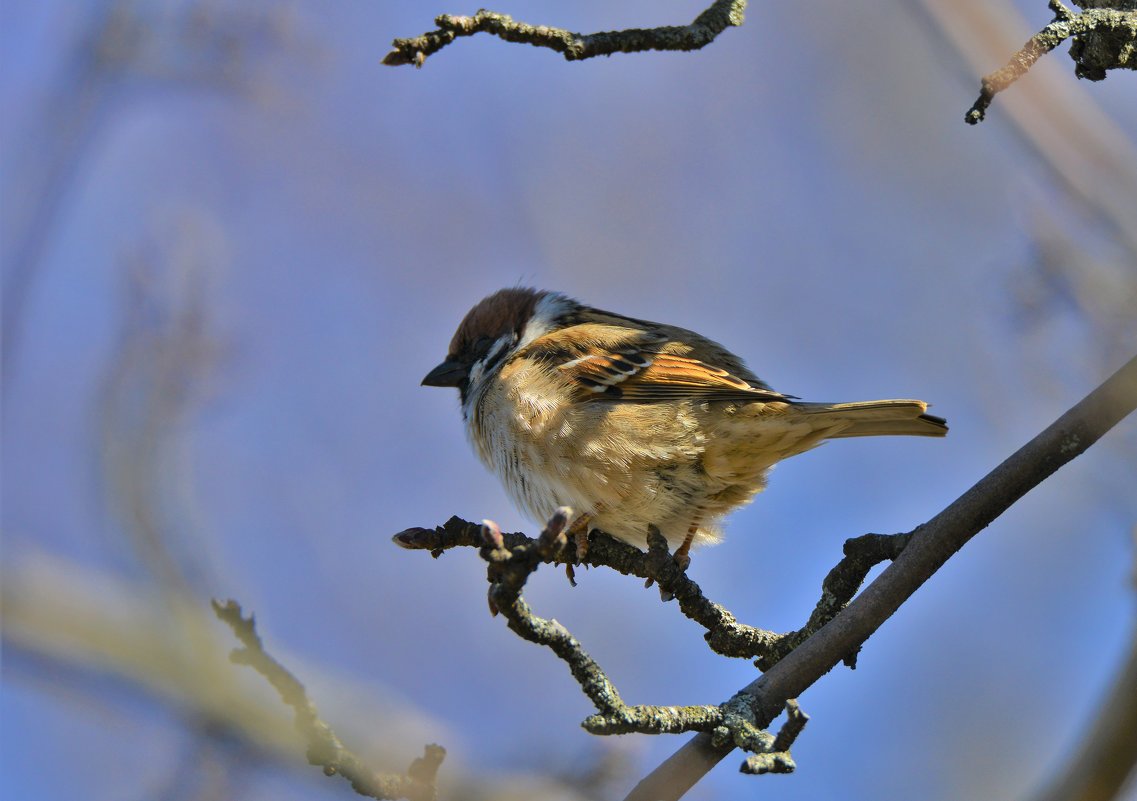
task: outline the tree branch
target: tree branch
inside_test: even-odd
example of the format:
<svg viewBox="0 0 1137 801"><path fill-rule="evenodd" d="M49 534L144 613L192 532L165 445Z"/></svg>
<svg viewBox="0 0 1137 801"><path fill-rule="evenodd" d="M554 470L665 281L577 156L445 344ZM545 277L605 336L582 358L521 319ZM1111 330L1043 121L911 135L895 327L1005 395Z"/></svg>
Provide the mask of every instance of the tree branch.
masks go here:
<svg viewBox="0 0 1137 801"><path fill-rule="evenodd" d="M1137 10L1120 8L1127 4L1132 5L1131 0L1117 0L1114 4L1119 8L1090 8L1074 14L1059 0L1050 0L1049 7L1055 14L1055 19L1027 41L1005 66L982 78L980 95L966 115L965 122L974 125L982 120L995 95L1007 88L1029 70L1040 58L1071 37L1075 38L1070 53L1076 64L1075 73L1078 77L1094 80L1103 80L1108 69L1122 68L1137 69Z"/></svg>
<svg viewBox="0 0 1137 801"><path fill-rule="evenodd" d="M808 719L792 700L786 703L788 718L777 738L755 726L752 699L745 693L736 694L730 701L718 706L680 706L626 705L607 676L577 641L560 623L535 616L520 595L528 578L541 565L569 552L565 529L572 516L572 510L564 506L556 512L538 538L508 548L498 526L490 520L483 523L481 556L488 564L490 613L504 615L511 630L527 640L549 648L569 666L572 675L598 711L581 724L588 732L599 735L632 733L673 734L694 731L706 732L718 742L729 742L755 755L752 772L791 772L795 767L788 750ZM655 528L649 533L650 553L675 566L661 534Z"/></svg>
<svg viewBox="0 0 1137 801"><path fill-rule="evenodd" d="M741 692L751 695L760 711L755 722L759 728L768 726L789 699L795 698L857 648L963 545L1042 481L1090 447L1113 426L1137 408L1137 361L1134 357L1105 382L932 519L915 530L909 543L890 566L836 617ZM710 736L699 734L635 786L625 801L672 801L679 798L732 749L714 741Z"/></svg>
<svg viewBox="0 0 1137 801"><path fill-rule="evenodd" d="M231 628L244 647L231 651L231 662L250 666L269 681L285 703L294 709L296 727L308 744L307 757L310 764L320 766L328 776L338 774L344 777L359 795L377 799L408 799L412 801L432 801L436 798L435 781L438 770L445 756L445 750L439 745L427 745L423 756L414 760L406 774L377 773L366 766L360 758L346 748L328 725L319 717L316 707L310 700L302 684L264 649L252 616L244 617L240 605L231 599L225 603L211 602L216 616Z"/></svg>
<svg viewBox="0 0 1137 801"><path fill-rule="evenodd" d="M1109 689L1090 718L1092 722L1080 743L1041 790L1031 797L1031 801L1109 801L1119 797L1131 776L1137 776L1137 625L1131 632L1128 656ZM1137 547L1137 535L1133 543ZM1133 578L1137 582L1137 572Z"/></svg>
<svg viewBox="0 0 1137 801"><path fill-rule="evenodd" d="M628 53L650 50L670 50L689 51L699 49L712 42L726 27L742 25L747 0L716 0L688 26L666 26L648 29L628 29L619 31L582 34L542 25L536 26L514 21L510 16L482 9L472 16L439 15L435 20L439 29L411 38L397 38L392 42L393 50L384 57L383 63L390 66L410 64L421 67L427 57L453 42L456 38L486 32L507 41L548 48L563 54L566 60L573 61L621 52Z"/></svg>
<svg viewBox="0 0 1137 801"><path fill-rule="evenodd" d="M870 570L879 563L896 558L910 539L910 534L885 535L868 534L845 541L845 555L824 579L820 597L807 623L797 631L781 634L739 623L731 612L706 597L697 583L680 570L668 552L664 539L650 536L647 553L595 529L589 533L586 555L574 563L595 567L608 567L624 575L631 575L657 583L667 596L675 598L683 614L706 629L705 639L714 652L730 657L753 658L758 667L766 671L841 611L855 595ZM432 529L411 528L394 535L393 541L401 547L413 550L428 550L436 559L447 549L458 547L481 547L484 537L483 526L454 516L441 526ZM575 549L555 550L534 547L537 541L521 533L498 533L494 535L500 537L505 550L525 549L528 559L534 559L532 570L539 563L563 563ZM855 666L855 651L846 656L850 667Z"/></svg>

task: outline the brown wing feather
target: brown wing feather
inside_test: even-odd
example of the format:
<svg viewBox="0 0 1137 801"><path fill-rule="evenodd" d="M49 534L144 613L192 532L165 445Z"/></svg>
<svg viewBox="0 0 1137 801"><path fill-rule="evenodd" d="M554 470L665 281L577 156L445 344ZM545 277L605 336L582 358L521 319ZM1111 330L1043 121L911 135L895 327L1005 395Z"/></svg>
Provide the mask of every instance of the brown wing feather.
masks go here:
<svg viewBox="0 0 1137 801"><path fill-rule="evenodd" d="M695 397L720 400L786 400L785 396L767 389L756 387L727 371L696 359L660 353L652 356L651 364L619 385L623 399L647 402Z"/></svg>
<svg viewBox="0 0 1137 801"><path fill-rule="evenodd" d="M518 355L546 360L578 390L578 401L597 400L651 402L691 398L723 400L752 400L785 401L787 397L701 360L665 351L693 350L688 343L656 332L610 324L585 323L556 331L539 338Z"/></svg>

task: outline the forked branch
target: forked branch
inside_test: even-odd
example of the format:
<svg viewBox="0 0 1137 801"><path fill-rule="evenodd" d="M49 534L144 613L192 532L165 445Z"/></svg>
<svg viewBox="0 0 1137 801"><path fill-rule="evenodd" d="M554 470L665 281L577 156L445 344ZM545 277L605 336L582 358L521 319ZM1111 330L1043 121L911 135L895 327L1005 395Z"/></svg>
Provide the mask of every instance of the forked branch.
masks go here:
<svg viewBox="0 0 1137 801"><path fill-rule="evenodd" d="M793 701L786 700L787 722L776 737L754 725L756 717L749 694L739 693L723 705L663 706L625 704L611 681L575 638L558 622L536 616L520 596L527 579L538 567L570 552L565 530L573 512L566 507L557 511L536 540L523 541L510 548L495 523L486 520L480 529L483 543L479 553L488 564L490 613L504 615L511 630L527 640L549 648L568 665L573 676L598 711L581 724L590 733L601 735L634 733L671 734L695 731L706 733L720 743L739 747L755 755L742 768L754 773L791 772L795 767L788 750L808 720ZM650 554L661 556L677 570L657 529L651 532L650 539Z"/></svg>

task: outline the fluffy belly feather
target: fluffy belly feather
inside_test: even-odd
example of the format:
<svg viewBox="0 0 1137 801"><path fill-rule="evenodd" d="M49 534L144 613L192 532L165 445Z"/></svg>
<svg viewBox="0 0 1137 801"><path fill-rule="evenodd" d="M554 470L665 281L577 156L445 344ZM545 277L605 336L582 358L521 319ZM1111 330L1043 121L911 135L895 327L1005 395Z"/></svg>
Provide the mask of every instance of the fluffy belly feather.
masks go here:
<svg viewBox="0 0 1137 801"><path fill-rule="evenodd" d="M700 409L689 404L659 404L645 428L642 407L637 410L637 426L626 419L632 408L621 404L573 405L569 411L527 408L527 413L512 414L508 421L480 419L481 433L470 432L483 461L499 476L514 502L539 524L547 520L558 506L571 506L576 514L589 513L592 526L639 547L645 547L649 526L656 525L674 549L684 541L694 526L696 545L716 542L720 537L717 525L723 515L751 500L765 485L765 473L776 458L763 459L752 443L739 454L724 445L735 438L705 437L698 432L706 429L696 417ZM787 432L770 432L780 446Z"/></svg>

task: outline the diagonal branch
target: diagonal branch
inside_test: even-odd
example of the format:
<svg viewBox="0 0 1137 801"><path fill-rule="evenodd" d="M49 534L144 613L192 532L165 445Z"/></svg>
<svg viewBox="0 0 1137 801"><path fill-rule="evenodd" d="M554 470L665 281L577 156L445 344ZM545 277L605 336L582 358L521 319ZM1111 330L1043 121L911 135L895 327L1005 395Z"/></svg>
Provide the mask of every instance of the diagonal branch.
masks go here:
<svg viewBox="0 0 1137 801"><path fill-rule="evenodd" d="M563 54L566 60L573 61L621 52L628 53L652 50L669 50L688 51L700 49L711 42L727 27L742 25L747 0L716 0L689 25L581 34L558 28L517 22L508 15L482 9L472 16L440 15L434 20L439 29L411 38L396 38L392 44L393 50L384 57L383 63L390 66L410 64L421 67L427 57L453 42L456 38L482 32L489 33L507 41L547 48Z"/></svg>
<svg viewBox="0 0 1137 801"><path fill-rule="evenodd" d="M755 724L760 728L768 726L790 698L795 698L857 648L960 548L1033 488L1092 445L1111 428L1137 408L1137 356L1066 413L1002 463L949 506L912 533L912 539L892 564L836 617L741 692L751 695L760 711ZM710 736L699 734L692 739L639 783L625 801L672 801L679 798L730 752L730 746L717 745Z"/></svg>

